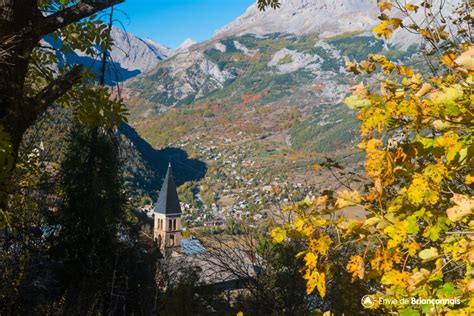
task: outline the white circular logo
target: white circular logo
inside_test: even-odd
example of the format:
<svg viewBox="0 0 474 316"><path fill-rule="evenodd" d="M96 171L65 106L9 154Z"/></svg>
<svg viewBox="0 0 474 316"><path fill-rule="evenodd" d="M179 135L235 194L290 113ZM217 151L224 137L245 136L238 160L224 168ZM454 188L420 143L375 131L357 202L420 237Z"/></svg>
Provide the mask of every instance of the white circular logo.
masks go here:
<svg viewBox="0 0 474 316"><path fill-rule="evenodd" d="M362 297L361 302L362 306L365 308L370 308L374 306L375 304L374 300L372 299L370 295L366 295Z"/></svg>

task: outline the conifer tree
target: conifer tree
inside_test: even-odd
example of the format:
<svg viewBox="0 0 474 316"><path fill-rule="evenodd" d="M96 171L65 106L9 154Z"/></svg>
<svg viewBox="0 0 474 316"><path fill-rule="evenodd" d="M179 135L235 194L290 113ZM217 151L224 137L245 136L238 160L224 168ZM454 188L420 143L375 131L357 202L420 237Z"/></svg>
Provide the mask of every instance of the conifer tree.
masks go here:
<svg viewBox="0 0 474 316"><path fill-rule="evenodd" d="M107 131L94 128L90 129L78 124L73 128L69 137L69 141L64 160L61 165L60 178L60 188L63 200L58 223L60 224L61 230L55 246L55 254L60 258L64 265L64 285L67 289L67 297L71 302L75 302L79 299L87 301L99 300L105 303L111 285L113 272L116 267L116 259L120 244L120 237L123 237L121 229L126 226L126 200L123 189L118 149L112 135Z"/></svg>

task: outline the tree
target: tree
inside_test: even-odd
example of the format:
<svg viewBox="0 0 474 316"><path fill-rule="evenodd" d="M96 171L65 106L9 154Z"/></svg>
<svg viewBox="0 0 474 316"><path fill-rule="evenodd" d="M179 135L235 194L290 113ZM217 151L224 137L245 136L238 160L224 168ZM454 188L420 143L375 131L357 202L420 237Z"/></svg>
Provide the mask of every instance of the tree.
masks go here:
<svg viewBox="0 0 474 316"><path fill-rule="evenodd" d="M0 70L2 74L0 81L0 95L2 106L0 114L0 120L5 129L10 136L13 147L13 154L16 156L24 133L47 108L67 93L73 85L79 83L83 74L83 67L75 66L70 69L63 69L62 73L52 79L49 60L52 56L41 50L41 40L46 36L53 36L64 40L62 50L78 49L91 53L93 45L105 46L107 39L101 38L105 30L101 21L92 19L81 21L113 5L123 2L123 0L81 1L54 1L7 0L0 3L0 28L1 50L7 52L0 64ZM43 76L34 76L44 71Z"/></svg>
<svg viewBox="0 0 474 316"><path fill-rule="evenodd" d="M422 313L460 315L472 314L474 310L473 280L474 246L470 233L474 229L473 166L474 140L472 86L474 71L474 48L469 27L473 23L472 8L468 2L461 2L449 20L441 8L433 5L432 1L423 1L418 5L396 1L379 1L381 23L373 29L374 33L388 39L397 28L421 35L425 42L420 49L427 66L416 69L392 62L384 55L370 55L368 60L360 63L347 62L347 70L369 78L352 88L352 94L345 99L346 105L358 111L362 141L358 147L365 151L365 174L371 181L364 192L349 190L336 192L326 191L321 196L307 199L288 208L299 213L293 223L272 230L273 241L279 243L294 239L306 242L306 250L300 254L305 260L304 278L307 282L307 293L317 291L322 297L326 296L330 272L336 263L330 257L349 243L357 246L347 256L344 265L354 280L368 280L373 283L371 308L380 312L398 311L402 315L418 315ZM336 218L329 215L348 206L360 206L366 211L367 217L365 221ZM426 17L419 24L413 14L419 11ZM413 296L423 300L407 306ZM398 17L388 17L387 12L396 11ZM393 304L379 304L381 298ZM401 18L412 23L406 26Z"/></svg>
<svg viewBox="0 0 474 316"><path fill-rule="evenodd" d="M10 180L17 161L19 148L26 130L33 125L41 114L54 103L73 108L77 116L86 123L101 125L118 125L124 119L125 111L123 104L111 100L110 94L106 88L96 86L81 66L65 67L57 69L56 50L44 43L44 38L51 37L62 41L60 52L66 54L73 50L79 50L89 55L101 54L93 47L100 47L104 52L111 44L106 27L94 14L116 4L123 2L123 0L89 0L77 1L43 0L39 1L27 0L7 0L0 3L0 74L0 102L2 106L0 111L1 161L2 180L0 189L3 198L0 202L0 208L6 209L6 197L12 190Z"/></svg>
<svg viewBox="0 0 474 316"><path fill-rule="evenodd" d="M60 176L60 189L63 200L63 205L60 209L56 224L61 226L59 236L53 240L53 255L63 262L64 266L63 285L67 289L66 302L74 306L79 303L75 300L80 298L91 305L93 300L104 301L110 289L111 276L116 264L120 244L118 236L127 237L127 225L126 200L122 184L118 150L112 135L103 130L85 128L76 124L71 133L64 160L61 165ZM90 307L86 302L85 306Z"/></svg>
<svg viewBox="0 0 474 316"><path fill-rule="evenodd" d="M250 295L245 295L238 300L239 309L244 311L251 312L248 314L262 314L266 315L278 313L286 315L308 315L320 301L316 295L307 296L305 292L305 282L300 277L300 271L303 267L303 262L300 258L296 256L300 249L298 243L274 244L261 237L255 250L256 255L260 258L256 276L254 286L258 291L249 291Z"/></svg>

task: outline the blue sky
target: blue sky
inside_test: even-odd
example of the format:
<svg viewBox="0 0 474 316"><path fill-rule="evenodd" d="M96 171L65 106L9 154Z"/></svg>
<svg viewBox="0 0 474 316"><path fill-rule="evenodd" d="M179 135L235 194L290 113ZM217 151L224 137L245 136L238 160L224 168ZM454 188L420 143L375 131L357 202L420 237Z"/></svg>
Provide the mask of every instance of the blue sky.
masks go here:
<svg viewBox="0 0 474 316"><path fill-rule="evenodd" d="M155 41L174 48L181 44L185 39L189 37L196 41L202 41L211 38L215 30L216 30L233 20L245 11L255 0L126 0L126 2L117 6L116 8L126 12L129 17L128 19L122 14L117 13L116 17L122 21L127 31L131 32L143 38L148 37Z"/></svg>

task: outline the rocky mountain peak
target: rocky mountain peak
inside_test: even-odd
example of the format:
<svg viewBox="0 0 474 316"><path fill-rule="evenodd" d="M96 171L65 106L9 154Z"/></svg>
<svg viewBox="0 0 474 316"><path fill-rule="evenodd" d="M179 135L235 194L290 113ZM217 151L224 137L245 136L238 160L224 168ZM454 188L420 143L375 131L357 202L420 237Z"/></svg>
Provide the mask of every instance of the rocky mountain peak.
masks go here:
<svg viewBox="0 0 474 316"><path fill-rule="evenodd" d="M282 0L282 5L278 10L268 9L264 12L260 12L256 4L251 5L242 15L232 22L216 32L216 37L222 37L247 33L264 34L279 32L299 34L303 34L315 32L327 37L344 33L358 31L365 31L376 25L378 13L377 0Z"/></svg>
<svg viewBox="0 0 474 316"><path fill-rule="evenodd" d="M177 52L182 52L187 50L192 46L198 43L190 38L186 38L183 42L183 43L178 46L175 50Z"/></svg>
<svg viewBox="0 0 474 316"><path fill-rule="evenodd" d="M119 28L113 27L111 35L114 40L114 46L111 51L111 56L114 62L118 63L123 68L132 71L137 70L142 73L152 69L161 61L165 59L170 55L171 51L170 49L163 45L155 42L150 39L142 39L131 33L126 32Z"/></svg>

